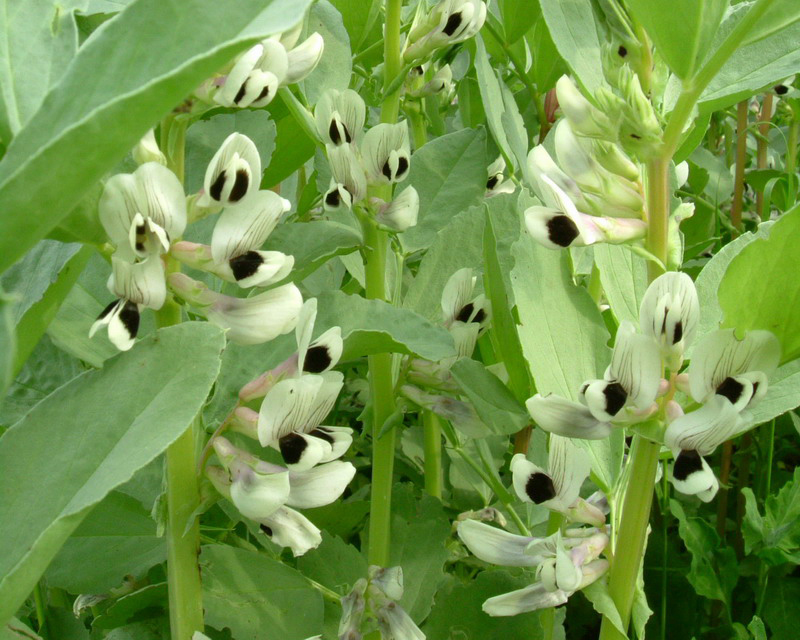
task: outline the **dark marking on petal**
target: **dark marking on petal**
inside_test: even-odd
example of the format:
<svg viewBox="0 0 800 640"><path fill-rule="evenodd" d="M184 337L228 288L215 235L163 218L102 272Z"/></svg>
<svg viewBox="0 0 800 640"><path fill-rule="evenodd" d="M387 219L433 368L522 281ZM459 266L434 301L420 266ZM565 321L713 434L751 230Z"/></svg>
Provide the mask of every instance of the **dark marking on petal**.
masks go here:
<svg viewBox="0 0 800 640"><path fill-rule="evenodd" d="M494 175L488 179L486 186L487 190L493 190L498 184L500 180L500 176L498 175Z"/></svg>
<svg viewBox="0 0 800 640"><path fill-rule="evenodd" d="M525 488L526 493L531 500L536 504L540 504L555 497L556 491L551 478L545 473L538 472L530 475L526 483Z"/></svg>
<svg viewBox="0 0 800 640"><path fill-rule="evenodd" d="M138 240L135 244L135 248L137 252L143 252L145 248L144 243Z"/></svg>
<svg viewBox="0 0 800 640"><path fill-rule="evenodd" d="M343 122L342 126L345 136L345 140L347 143L351 143L353 139L351 134L346 125Z"/></svg>
<svg viewBox="0 0 800 640"><path fill-rule="evenodd" d="M333 207L337 207L341 204L341 200L340 195L338 189L334 189L327 193L325 197L325 202L328 206Z"/></svg>
<svg viewBox="0 0 800 640"><path fill-rule="evenodd" d="M264 524L261 524L259 529L269 537L271 538L273 535L273 530L268 526Z"/></svg>
<svg viewBox="0 0 800 640"><path fill-rule="evenodd" d="M756 381L752 383L752 398L755 398L757 391L759 387L759 383L760 382Z"/></svg>
<svg viewBox="0 0 800 640"><path fill-rule="evenodd" d="M774 87L774 90L777 95L784 95L788 92L789 88L785 85L779 84Z"/></svg>
<svg viewBox="0 0 800 640"><path fill-rule="evenodd" d="M119 300L114 300L106 306L97 317L97 321L107 316L114 308L119 302Z"/></svg>
<svg viewBox="0 0 800 640"><path fill-rule="evenodd" d="M137 225L135 231L136 235L145 235L146 231L146 226L143 224L139 225Z"/></svg>
<svg viewBox="0 0 800 640"><path fill-rule="evenodd" d="M552 243L564 248L569 247L574 240L579 236L579 231L574 221L570 219L567 215L559 214L547 221L548 238Z"/></svg>
<svg viewBox="0 0 800 640"><path fill-rule="evenodd" d="M692 474L703 470L702 458L696 450L682 450L675 460L672 473L675 480L683 481Z"/></svg>
<svg viewBox="0 0 800 640"><path fill-rule="evenodd" d="M391 180L392 178L392 173L391 169L388 158L382 168L382 173L387 179Z"/></svg>
<svg viewBox="0 0 800 640"><path fill-rule="evenodd" d="M418 65L412 68L412 72L418 75L423 75L424 71L422 66Z"/></svg>
<svg viewBox="0 0 800 640"><path fill-rule="evenodd" d="M137 304L130 301L126 301L119 315L119 318L131 338L135 338L137 336L140 322L140 316Z"/></svg>
<svg viewBox="0 0 800 640"><path fill-rule="evenodd" d="M230 259L229 264L233 273L235 280L240 281L255 274L263 263L263 257L256 251L249 251L241 255Z"/></svg>
<svg viewBox="0 0 800 640"><path fill-rule="evenodd" d="M631 132L630 137L634 139L638 140L642 139L640 138L642 137L634 133L632 133Z"/></svg>
<svg viewBox="0 0 800 640"><path fill-rule="evenodd" d="M236 173L235 181L229 197L230 202L237 202L243 198L246 194L248 189L250 178L248 172L243 169L238 169Z"/></svg>
<svg viewBox="0 0 800 640"><path fill-rule="evenodd" d="M266 85L259 94L253 102L257 102L264 99L268 97L270 92L270 88L269 85Z"/></svg>
<svg viewBox="0 0 800 640"><path fill-rule="evenodd" d="M674 330L673 340L673 344L680 342L683 336L683 330L682 321L679 320L676 324Z"/></svg>
<svg viewBox="0 0 800 640"><path fill-rule="evenodd" d="M485 319L486 318L486 314L484 310L479 308L473 319L473 322L478 324L482 323Z"/></svg>
<svg viewBox="0 0 800 640"><path fill-rule="evenodd" d="M395 177L398 178L406 173L409 167L409 160L404 156L400 156L398 159L398 168Z"/></svg>
<svg viewBox="0 0 800 640"><path fill-rule="evenodd" d="M340 135L338 127L335 119L331 119L329 130L329 136L332 142L337 146L341 143L342 139Z"/></svg>
<svg viewBox="0 0 800 640"><path fill-rule="evenodd" d="M619 56L625 58L628 52L626 48L622 45L620 45L617 52Z"/></svg>
<svg viewBox="0 0 800 640"><path fill-rule="evenodd" d="M308 445L305 439L301 436L295 433L291 433L279 439L279 446L283 460L288 464L296 464L301 458Z"/></svg>
<svg viewBox="0 0 800 640"><path fill-rule="evenodd" d="M461 12L457 12L450 15L443 29L443 33L444 33L448 36L452 36L461 24L462 20Z"/></svg>
<svg viewBox="0 0 800 640"><path fill-rule="evenodd" d="M320 373L326 370L332 364L332 359L326 347L322 345L312 346L307 350L303 368L304 371L310 373Z"/></svg>
<svg viewBox="0 0 800 640"><path fill-rule="evenodd" d="M325 431L318 429L316 429L309 432L309 435L319 438L333 445L335 441L332 435Z"/></svg>
<svg viewBox="0 0 800 640"><path fill-rule="evenodd" d="M210 187L209 191L209 195L215 200L220 201L222 192L226 179L226 171L222 170L213 182Z"/></svg>
<svg viewBox="0 0 800 640"><path fill-rule="evenodd" d="M740 398L744 390L744 385L731 377L727 377L718 387L716 390L716 394L725 397L734 405Z"/></svg>
<svg viewBox="0 0 800 640"><path fill-rule="evenodd" d="M612 382L607 384L603 392L606 402L606 412L614 417L624 406L628 396L627 392L619 382Z"/></svg>
<svg viewBox="0 0 800 640"><path fill-rule="evenodd" d="M459 311L455 319L465 323L470 321L470 317L473 313L474 307L472 303L469 303L462 307Z"/></svg>
<svg viewBox="0 0 800 640"><path fill-rule="evenodd" d="M669 312L669 308L665 307L662 318L661 334L662 336L666 335L666 329L667 317Z"/></svg>
<svg viewBox="0 0 800 640"><path fill-rule="evenodd" d="M242 84L233 100L234 104L239 104L246 94L247 80Z"/></svg>

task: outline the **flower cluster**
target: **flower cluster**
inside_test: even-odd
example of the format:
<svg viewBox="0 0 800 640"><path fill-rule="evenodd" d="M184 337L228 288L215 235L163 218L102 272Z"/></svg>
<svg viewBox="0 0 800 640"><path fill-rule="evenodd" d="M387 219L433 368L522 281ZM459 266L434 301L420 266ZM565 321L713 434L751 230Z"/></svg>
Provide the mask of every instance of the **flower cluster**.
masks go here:
<svg viewBox="0 0 800 640"><path fill-rule="evenodd" d="M408 129L406 121L397 124L381 123L363 132L367 111L363 99L353 90L330 90L324 93L316 105L314 115L319 138L324 142L331 173L330 187L323 197L323 207L329 211L352 208L366 199L368 185L382 185L399 183L409 176L411 157ZM416 224L419 207L419 197L414 187L408 186L389 203L376 200L372 203L376 209L375 218L379 225L391 231L400 232Z"/></svg>
<svg viewBox="0 0 800 640"><path fill-rule="evenodd" d="M671 470L671 480L677 490L709 502L716 494L718 482L704 458L725 441L743 432L753 424L748 410L767 394L769 377L779 365L781 352L778 340L768 331L748 331L741 340L732 329L711 331L696 345L687 371L681 374L685 350L693 341L699 321L699 304L694 284L687 274L668 272L652 282L641 303L638 329L630 322L622 323L617 333L610 364L602 378L585 382L578 392L580 403L555 395L536 395L528 400L527 407L534 420L546 431L572 438L603 439L617 426L631 426L647 421L666 426L662 434L663 443L672 451L675 461ZM687 413L675 397L686 394ZM665 369L669 377L661 379Z"/></svg>
<svg viewBox="0 0 800 640"><path fill-rule="evenodd" d="M321 59L324 47L324 41L321 35L315 32L299 45L297 44L303 25L302 20L293 30L264 40L237 57L228 71L211 81L205 91L211 94L213 101L225 107L264 107L273 100L280 87L299 82L309 75L316 67Z"/></svg>
<svg viewBox="0 0 800 640"><path fill-rule="evenodd" d="M343 384L343 374L331 370L342 354L342 340L339 326L330 329L311 342L316 313L316 299L309 299L303 306L296 328L298 351L284 363L245 386L239 395L243 402L263 398L258 412L243 405L235 409L225 426L258 442L262 447L275 450L274 458L280 457L282 465L267 462L234 445L222 436L214 437L213 446L221 466L209 466L206 471L213 484L221 494L232 501L242 515L257 522L263 532L277 544L290 547L297 557L321 544L320 530L295 509L317 507L329 504L339 497L355 474L355 467L350 463L339 460L352 443L352 429L320 425L333 407Z"/></svg>
<svg viewBox="0 0 800 640"><path fill-rule="evenodd" d="M404 61L409 62L429 58L434 51L466 40L476 35L485 23L487 8L482 0L442 0L428 10L426 2L418 3L416 13L406 40L403 55Z"/></svg>

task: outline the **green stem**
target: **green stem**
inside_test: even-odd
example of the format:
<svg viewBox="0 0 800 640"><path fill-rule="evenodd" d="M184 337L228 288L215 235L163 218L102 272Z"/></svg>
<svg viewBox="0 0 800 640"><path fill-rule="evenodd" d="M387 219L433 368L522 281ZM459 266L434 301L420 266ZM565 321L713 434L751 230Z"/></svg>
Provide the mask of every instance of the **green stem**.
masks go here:
<svg viewBox="0 0 800 640"><path fill-rule="evenodd" d="M785 163L785 169L787 173L793 176L796 168L796 161L798 149L798 139L800 136L800 120L795 114L793 109L792 112L792 119L790 125L787 146L787 153Z"/></svg>
<svg viewBox="0 0 800 640"><path fill-rule="evenodd" d="M441 499L443 482L442 473L442 432L438 416L430 411L424 409L422 413L424 436L424 465L425 487L426 492L432 496Z"/></svg>
<svg viewBox="0 0 800 640"><path fill-rule="evenodd" d="M368 558L370 564L386 567L389 563L390 550L391 502L392 480L397 431L393 428L379 437L384 423L395 412L395 402L391 353L368 355L369 377L373 415L373 455L370 509ZM386 258L388 239L386 232L379 230L372 220L365 220L363 225L366 254L365 273L367 298L386 300ZM389 84L398 74L401 68L400 36L402 0L386 0L386 12L384 34L384 89L388 89ZM400 92L400 86L396 91L384 97L381 107L381 121L385 123L396 123L399 112ZM375 195L386 201L391 200L391 186L387 185L374 190Z"/></svg>
<svg viewBox="0 0 800 640"><path fill-rule="evenodd" d="M544 640L553 640L555 633L555 608L552 607L541 611L540 616L540 623L542 627ZM564 518L562 514L551 510L545 535L549 536L557 532L560 528L563 522Z"/></svg>
<svg viewBox="0 0 800 640"><path fill-rule="evenodd" d="M731 210L731 223L738 231L741 227L743 206L744 184L744 172L746 160L747 131L748 113L748 100L743 100L737 106L737 115L736 158L735 171L734 192Z"/></svg>
<svg viewBox="0 0 800 640"><path fill-rule="evenodd" d="M411 125L412 134L414 142L414 147L415 151L419 150L427 141L427 131L424 113L424 99L420 99L418 102L410 103L407 101L405 110Z"/></svg>
<svg viewBox="0 0 800 640"><path fill-rule="evenodd" d="M45 635L46 613L45 600L43 594L41 579L36 585L33 592L35 605L37 624L37 630L40 635Z"/></svg>
<svg viewBox="0 0 800 640"><path fill-rule="evenodd" d="M759 115L759 120L758 131L760 135L757 138L757 168L761 170L767 168L767 160L768 136L770 123L772 115L773 95L772 91L764 94L761 109ZM758 191L756 195L756 209L758 218L763 221L768 220L770 215L769 208L764 212L764 192Z"/></svg>
<svg viewBox="0 0 800 640"><path fill-rule="evenodd" d="M647 167L647 200L648 222L646 249L663 263L667 265L668 249L669 211L670 192L669 187L669 157L658 157L649 161ZM662 274L661 266L651 260L648 264L648 273L650 282Z"/></svg>

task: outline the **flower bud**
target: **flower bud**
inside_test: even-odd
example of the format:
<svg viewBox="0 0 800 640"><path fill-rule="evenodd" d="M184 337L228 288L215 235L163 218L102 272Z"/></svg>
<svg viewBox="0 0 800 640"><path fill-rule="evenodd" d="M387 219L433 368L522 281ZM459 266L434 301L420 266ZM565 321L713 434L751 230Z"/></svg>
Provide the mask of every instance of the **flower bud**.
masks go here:
<svg viewBox="0 0 800 640"><path fill-rule="evenodd" d="M299 45L288 51L288 68L286 76L283 81L283 84L291 84L299 82L306 78L317 66L321 59L324 49L324 39L319 33L315 32Z"/></svg>
<svg viewBox="0 0 800 640"><path fill-rule="evenodd" d="M132 150L132 154L135 161L140 165L150 162L156 162L162 165L166 166L167 162L165 155L161 151L155 139L154 130L150 129L142 138Z"/></svg>

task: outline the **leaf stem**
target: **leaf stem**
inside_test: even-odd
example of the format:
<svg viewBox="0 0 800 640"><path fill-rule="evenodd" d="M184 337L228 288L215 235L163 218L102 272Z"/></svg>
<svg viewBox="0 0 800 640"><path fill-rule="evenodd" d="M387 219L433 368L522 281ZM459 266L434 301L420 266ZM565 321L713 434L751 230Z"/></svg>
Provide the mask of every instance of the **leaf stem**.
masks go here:
<svg viewBox="0 0 800 640"><path fill-rule="evenodd" d="M769 132L770 123L772 116L773 94L771 91L764 94L759 117L758 131L760 135L757 138L757 167L759 170L767 168L767 150L769 142L767 137ZM763 221L768 220L770 212L768 207L766 213L764 210L764 192L758 191L756 195L756 209L758 218Z"/></svg>
<svg viewBox="0 0 800 640"><path fill-rule="evenodd" d="M731 210L731 223L735 229L740 230L742 222L743 201L744 189L744 172L746 160L747 133L748 119L748 100L744 100L737 104L737 126L734 195Z"/></svg>
<svg viewBox="0 0 800 640"><path fill-rule="evenodd" d="M423 410L422 414L424 437L424 465L425 489L428 494L437 498L441 499L443 482L442 473L442 432L438 416L431 411Z"/></svg>

